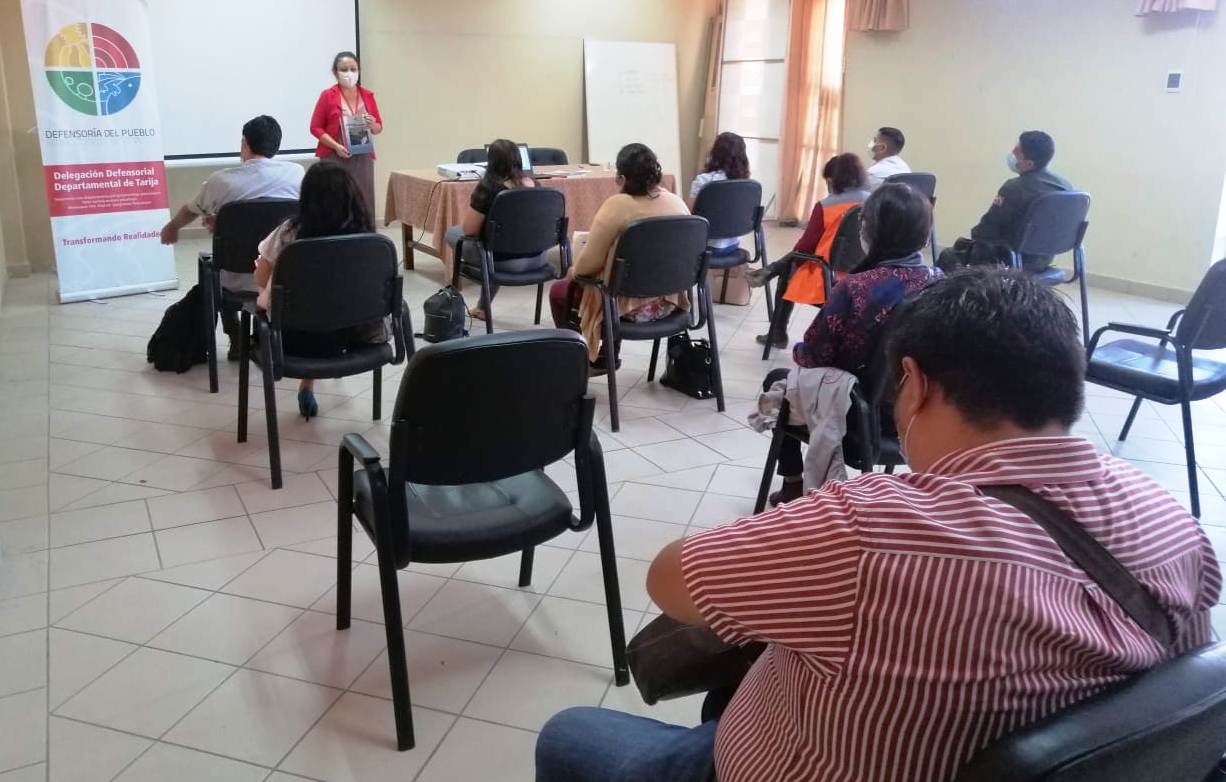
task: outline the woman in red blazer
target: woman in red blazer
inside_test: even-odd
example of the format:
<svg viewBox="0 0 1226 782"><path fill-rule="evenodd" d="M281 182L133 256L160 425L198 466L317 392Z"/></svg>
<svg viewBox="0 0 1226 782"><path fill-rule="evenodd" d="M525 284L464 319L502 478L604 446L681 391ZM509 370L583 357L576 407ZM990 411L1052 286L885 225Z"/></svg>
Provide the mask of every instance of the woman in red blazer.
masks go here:
<svg viewBox="0 0 1226 782"><path fill-rule="evenodd" d="M311 133L318 139L316 155L322 159L332 156L353 176L365 198L370 214L374 218L374 203L373 136L382 132L383 124L373 93L359 85L359 64L356 54L344 50L335 56L332 68L337 83L322 91L314 109L310 124Z"/></svg>

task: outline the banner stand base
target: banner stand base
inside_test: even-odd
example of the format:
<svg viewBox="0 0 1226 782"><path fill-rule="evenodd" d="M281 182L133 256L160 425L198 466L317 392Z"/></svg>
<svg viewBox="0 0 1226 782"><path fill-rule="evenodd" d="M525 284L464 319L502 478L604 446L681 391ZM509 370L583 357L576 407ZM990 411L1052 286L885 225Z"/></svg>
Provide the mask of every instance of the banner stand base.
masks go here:
<svg viewBox="0 0 1226 782"><path fill-rule="evenodd" d="M67 293L60 293L59 298L60 304L131 295L177 289L180 281L176 278L169 280L150 282L124 286Z"/></svg>

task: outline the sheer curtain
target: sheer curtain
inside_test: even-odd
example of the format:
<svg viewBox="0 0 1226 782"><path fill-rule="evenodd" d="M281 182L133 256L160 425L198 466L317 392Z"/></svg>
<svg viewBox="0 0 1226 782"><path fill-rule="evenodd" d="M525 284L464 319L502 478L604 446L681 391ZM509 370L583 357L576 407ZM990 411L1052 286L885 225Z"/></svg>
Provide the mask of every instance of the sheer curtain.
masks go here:
<svg viewBox="0 0 1226 782"><path fill-rule="evenodd" d="M1199 11L1216 11L1218 4L1218 0L1141 0L1136 15L1144 15L1156 13L1171 13L1188 10Z"/></svg>
<svg viewBox="0 0 1226 782"><path fill-rule="evenodd" d="M850 0L849 14L850 28L857 31L899 31L908 29L910 0Z"/></svg>
<svg viewBox="0 0 1226 782"><path fill-rule="evenodd" d="M825 184L820 174L825 162L839 150L840 142L844 47L846 34L846 0L792 0L783 120L780 142L779 220L784 221L806 220L816 200L825 195Z"/></svg>

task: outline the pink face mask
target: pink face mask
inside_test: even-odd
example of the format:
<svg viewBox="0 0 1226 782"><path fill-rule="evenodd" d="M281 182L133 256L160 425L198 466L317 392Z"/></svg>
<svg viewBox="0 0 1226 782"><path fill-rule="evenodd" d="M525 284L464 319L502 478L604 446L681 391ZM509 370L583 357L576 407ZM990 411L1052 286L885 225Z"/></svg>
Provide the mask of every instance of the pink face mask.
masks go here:
<svg viewBox="0 0 1226 782"><path fill-rule="evenodd" d="M358 81L359 75L359 71L341 71L337 73L338 82L345 87L352 87L356 85Z"/></svg>

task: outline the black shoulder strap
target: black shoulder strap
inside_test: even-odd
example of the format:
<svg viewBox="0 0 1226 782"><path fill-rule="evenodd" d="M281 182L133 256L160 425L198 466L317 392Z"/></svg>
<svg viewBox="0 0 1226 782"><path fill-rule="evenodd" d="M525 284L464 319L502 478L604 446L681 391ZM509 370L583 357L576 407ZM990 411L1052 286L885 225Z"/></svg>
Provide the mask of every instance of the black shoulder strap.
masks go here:
<svg viewBox="0 0 1226 782"><path fill-rule="evenodd" d="M1170 618L1152 594L1100 543L1067 513L1048 500L1021 486L1016 485L978 486L983 494L1001 500L1026 514L1047 532L1070 559L1082 569L1143 629L1159 644L1169 650L1175 645L1175 633Z"/></svg>

